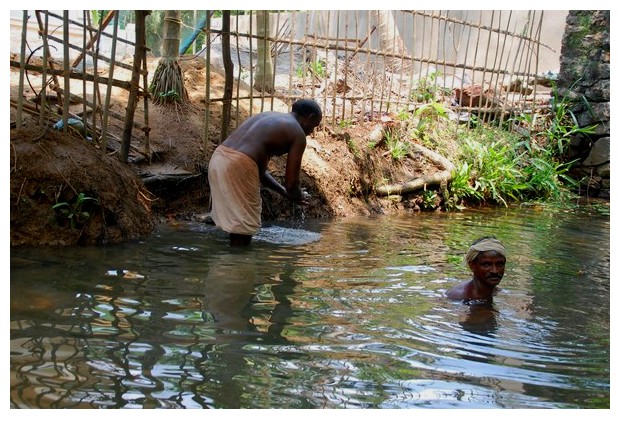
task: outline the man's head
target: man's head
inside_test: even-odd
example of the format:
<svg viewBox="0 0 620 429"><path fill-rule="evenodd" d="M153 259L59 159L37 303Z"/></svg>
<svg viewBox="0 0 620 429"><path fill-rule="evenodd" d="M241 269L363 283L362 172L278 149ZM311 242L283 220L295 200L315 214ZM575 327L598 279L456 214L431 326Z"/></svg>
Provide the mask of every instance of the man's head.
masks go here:
<svg viewBox="0 0 620 429"><path fill-rule="evenodd" d="M465 257L465 259L474 276L479 282L492 287L497 286L503 277L505 268L506 258L506 250L503 244L495 237L490 236L483 237L475 241L470 247Z"/></svg>
<svg viewBox="0 0 620 429"><path fill-rule="evenodd" d="M314 100L308 99L300 99L293 104L292 109L306 136L311 134L315 128L319 125L322 119L322 112L320 106Z"/></svg>

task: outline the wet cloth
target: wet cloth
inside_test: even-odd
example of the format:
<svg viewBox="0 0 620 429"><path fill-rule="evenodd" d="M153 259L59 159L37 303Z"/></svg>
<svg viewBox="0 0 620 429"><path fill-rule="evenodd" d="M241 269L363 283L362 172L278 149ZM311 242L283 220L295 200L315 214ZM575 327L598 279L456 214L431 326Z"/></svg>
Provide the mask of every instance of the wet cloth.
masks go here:
<svg viewBox="0 0 620 429"><path fill-rule="evenodd" d="M247 235L253 235L257 232L261 225L262 200L260 194L261 183L259 177L258 167L255 161L245 154L229 147L219 145L214 152L209 163L208 177L211 194L211 216L216 225L226 232Z"/></svg>
<svg viewBox="0 0 620 429"><path fill-rule="evenodd" d="M494 251L506 257L506 250L503 244L499 240L492 238L486 238L472 245L469 249L465 257L465 262L468 264L476 258L480 252L490 251Z"/></svg>

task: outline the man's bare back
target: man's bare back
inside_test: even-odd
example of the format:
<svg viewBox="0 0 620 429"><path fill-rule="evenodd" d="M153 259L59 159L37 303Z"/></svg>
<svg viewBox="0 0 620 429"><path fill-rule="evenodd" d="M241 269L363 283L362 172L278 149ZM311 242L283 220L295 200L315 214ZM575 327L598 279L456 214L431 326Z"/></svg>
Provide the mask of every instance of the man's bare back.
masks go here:
<svg viewBox="0 0 620 429"><path fill-rule="evenodd" d="M270 158L274 156L280 156L290 152L294 144L301 145L300 149L305 149L306 137L304 131L292 113L264 112L249 118L223 142L223 145L237 150L247 155L257 163L261 175L265 171Z"/></svg>

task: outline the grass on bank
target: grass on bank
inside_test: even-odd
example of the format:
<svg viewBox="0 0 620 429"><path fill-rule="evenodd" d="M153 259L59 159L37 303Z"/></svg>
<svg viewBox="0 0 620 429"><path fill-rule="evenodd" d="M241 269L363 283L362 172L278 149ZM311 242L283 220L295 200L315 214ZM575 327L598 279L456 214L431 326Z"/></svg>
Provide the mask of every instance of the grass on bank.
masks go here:
<svg viewBox="0 0 620 429"><path fill-rule="evenodd" d="M409 154L409 141L414 141L439 153L455 164L451 180L444 189L434 190L425 189L421 197L423 209L431 210L440 207L447 211L460 209L472 205L507 205L511 203L535 203L565 206L575 205L578 198L577 191L581 183L569 175L571 167L577 160L567 160L567 152L571 136L591 134L596 126L580 127L571 111L567 100L560 98L555 91L548 112L531 115L523 114L505 121L502 125L484 124L472 115L468 124L456 125L454 120L450 119L446 107L438 101L431 101L412 112L399 112L396 117L402 125L386 135L385 141L394 160L398 161Z"/></svg>

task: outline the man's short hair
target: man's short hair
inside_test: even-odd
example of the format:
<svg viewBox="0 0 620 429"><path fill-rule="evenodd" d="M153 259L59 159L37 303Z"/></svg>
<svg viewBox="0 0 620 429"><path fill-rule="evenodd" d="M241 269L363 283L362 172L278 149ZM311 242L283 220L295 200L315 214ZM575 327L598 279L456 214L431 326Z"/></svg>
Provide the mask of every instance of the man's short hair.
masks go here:
<svg viewBox="0 0 620 429"><path fill-rule="evenodd" d="M314 115L322 119L322 112L320 107L318 103L311 99L301 99L292 104L292 111L302 117L308 117Z"/></svg>

